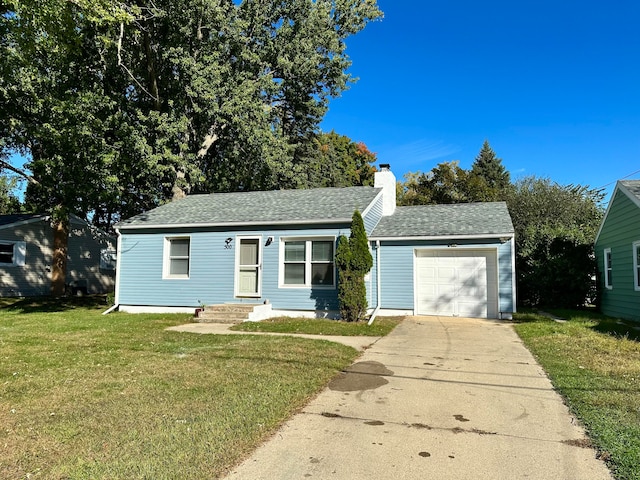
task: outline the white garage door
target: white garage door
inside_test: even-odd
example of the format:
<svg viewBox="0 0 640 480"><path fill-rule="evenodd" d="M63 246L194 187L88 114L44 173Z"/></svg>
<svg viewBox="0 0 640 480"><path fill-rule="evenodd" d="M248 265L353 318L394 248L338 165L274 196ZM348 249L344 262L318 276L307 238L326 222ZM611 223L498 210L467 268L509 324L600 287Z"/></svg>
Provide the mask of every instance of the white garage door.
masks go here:
<svg viewBox="0 0 640 480"><path fill-rule="evenodd" d="M448 250L416 250L416 313L420 315L433 315L487 318L497 318L498 303L497 288L497 263L495 250L446 249Z"/></svg>

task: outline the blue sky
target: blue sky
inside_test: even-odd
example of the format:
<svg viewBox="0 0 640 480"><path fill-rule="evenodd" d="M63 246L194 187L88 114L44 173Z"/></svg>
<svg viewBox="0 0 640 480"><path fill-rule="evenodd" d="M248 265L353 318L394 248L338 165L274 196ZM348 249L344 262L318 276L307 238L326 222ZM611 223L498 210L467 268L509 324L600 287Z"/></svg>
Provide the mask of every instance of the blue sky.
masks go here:
<svg viewBox="0 0 640 480"><path fill-rule="evenodd" d="M353 63L349 73L360 79L338 98L332 100L321 129L332 130L364 143L378 155L378 163L389 163L399 180L406 172L427 171L443 161L459 160L462 168L469 168L486 138L514 179L526 175L548 177L561 184L579 184L605 188L609 194L618 178L640 179L640 2L634 0L593 1L559 0L486 1L468 0L377 0L385 19L369 24L363 31L347 40L347 52Z"/></svg>

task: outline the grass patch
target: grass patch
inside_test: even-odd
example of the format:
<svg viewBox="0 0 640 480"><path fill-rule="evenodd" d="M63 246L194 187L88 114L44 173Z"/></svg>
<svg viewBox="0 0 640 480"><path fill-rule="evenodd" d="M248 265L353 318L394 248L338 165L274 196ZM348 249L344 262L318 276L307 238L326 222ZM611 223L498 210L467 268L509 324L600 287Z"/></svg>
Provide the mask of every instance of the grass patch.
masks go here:
<svg viewBox="0 0 640 480"><path fill-rule="evenodd" d="M617 478L627 480L640 480L640 347L638 325L619 321L591 312L561 311L553 310L553 314L568 321L563 324L533 313L516 314L515 320L521 322L514 327L526 345L537 358L573 412L584 424L594 444Z"/></svg>
<svg viewBox="0 0 640 480"><path fill-rule="evenodd" d="M190 315L157 315L117 313L102 317L103 304L79 306L46 301L36 302L22 301L0 307L0 478L12 479L35 478L60 479L152 478L156 479L217 478L242 459L341 370L353 361L358 353L350 347L329 342L287 337L232 335L217 336L164 331L166 327L191 321Z"/></svg>
<svg viewBox="0 0 640 480"><path fill-rule="evenodd" d="M352 336L385 336L399 324L403 317L377 317L371 326L367 325L367 322L347 322L327 319L305 318L280 317L265 320L258 322L245 322L233 326L231 330L239 331L260 332L291 333L323 335Z"/></svg>

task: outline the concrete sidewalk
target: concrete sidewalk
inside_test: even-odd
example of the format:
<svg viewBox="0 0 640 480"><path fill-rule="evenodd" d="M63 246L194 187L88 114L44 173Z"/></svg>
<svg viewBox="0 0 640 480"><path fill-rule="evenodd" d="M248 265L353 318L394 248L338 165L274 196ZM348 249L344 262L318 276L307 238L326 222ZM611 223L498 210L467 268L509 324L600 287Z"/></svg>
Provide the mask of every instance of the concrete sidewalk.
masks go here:
<svg viewBox="0 0 640 480"><path fill-rule="evenodd" d="M374 343L348 371L337 376L322 393L291 419L247 460L228 475L228 479L480 479L611 479L607 466L598 460L583 431L572 417L540 367L508 324L486 320L434 317L414 317L406 320L389 335Z"/></svg>
<svg viewBox="0 0 640 480"><path fill-rule="evenodd" d="M206 334L235 335L263 335L286 336L293 336L297 337L331 341L343 344L354 348L361 351L378 341L382 337L362 336L341 336L319 335L283 333L259 332L253 332L233 331L228 329L234 324L208 323L190 323L167 328L167 330L183 332Z"/></svg>

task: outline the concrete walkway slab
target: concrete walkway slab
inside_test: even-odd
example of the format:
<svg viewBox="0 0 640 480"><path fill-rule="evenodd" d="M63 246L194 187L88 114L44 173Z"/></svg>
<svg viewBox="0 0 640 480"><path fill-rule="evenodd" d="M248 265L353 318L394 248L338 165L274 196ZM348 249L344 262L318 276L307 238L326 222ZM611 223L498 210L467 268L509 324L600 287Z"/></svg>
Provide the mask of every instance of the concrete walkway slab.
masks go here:
<svg viewBox="0 0 640 480"><path fill-rule="evenodd" d="M229 329L234 324L212 323L190 323L167 328L166 330L182 332L206 334L235 335L263 335L286 336L293 336L297 337L331 341L353 347L357 350L362 351L378 341L382 337L364 336L343 336L321 335L298 334L288 333L254 332L233 331Z"/></svg>
<svg viewBox="0 0 640 480"><path fill-rule="evenodd" d="M405 320L389 335L372 344L354 365L336 377L323 392L292 418L248 459L230 473L226 479L431 479L612 479L608 470L596 457L583 430L576 422L540 367L509 324L497 321L439 317L412 317Z"/></svg>

